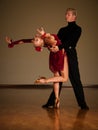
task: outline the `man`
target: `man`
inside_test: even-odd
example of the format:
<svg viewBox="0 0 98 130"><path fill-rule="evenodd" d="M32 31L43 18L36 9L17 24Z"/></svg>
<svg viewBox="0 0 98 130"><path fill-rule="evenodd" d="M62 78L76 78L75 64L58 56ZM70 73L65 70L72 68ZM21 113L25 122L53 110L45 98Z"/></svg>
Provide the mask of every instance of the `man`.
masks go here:
<svg viewBox="0 0 98 130"><path fill-rule="evenodd" d="M81 34L81 27L76 24L77 13L75 9L71 8L68 8L66 11L65 17L67 22L68 22L68 25L64 27L63 27L59 30L57 35L61 41L63 43L59 46L57 46L53 48L51 48L51 51L55 52L64 48L67 54L68 59L69 73L69 78L71 83L73 87L73 88L77 101L78 104L81 109L85 109L88 110L89 108L86 103L84 95L83 88L80 77L79 69L78 65L78 61L76 49L76 46ZM55 98L54 93L54 91L53 91L50 96L46 104L41 107L46 108L47 108L52 106L53 108ZM60 94L62 86L62 83L60 83L60 87L59 94Z"/></svg>

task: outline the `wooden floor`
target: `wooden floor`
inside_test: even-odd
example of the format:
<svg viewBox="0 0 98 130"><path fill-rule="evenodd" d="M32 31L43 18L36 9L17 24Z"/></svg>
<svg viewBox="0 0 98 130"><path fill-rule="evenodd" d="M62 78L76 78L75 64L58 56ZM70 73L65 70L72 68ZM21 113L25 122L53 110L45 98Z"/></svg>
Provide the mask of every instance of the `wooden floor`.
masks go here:
<svg viewBox="0 0 98 130"><path fill-rule="evenodd" d="M77 105L77 103L72 88L63 88L62 91L60 101L60 109L44 109L41 107L47 100L52 88L36 88L38 89L34 88L24 87L26 88L8 88L0 89L0 130L98 130L98 88L84 88L84 89L86 100L90 108L90 110L89 111L85 111L81 110L80 109Z"/></svg>

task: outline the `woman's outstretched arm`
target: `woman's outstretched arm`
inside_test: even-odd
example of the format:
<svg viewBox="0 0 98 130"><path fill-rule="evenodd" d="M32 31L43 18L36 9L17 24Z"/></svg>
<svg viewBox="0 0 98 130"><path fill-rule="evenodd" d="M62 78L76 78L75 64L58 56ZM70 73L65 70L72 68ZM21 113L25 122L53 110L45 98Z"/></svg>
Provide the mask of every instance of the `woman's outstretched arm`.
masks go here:
<svg viewBox="0 0 98 130"><path fill-rule="evenodd" d="M25 43L32 43L32 39L22 39L14 41L10 38L8 37L5 38L5 39L8 44L9 49L10 48L14 47L14 45Z"/></svg>

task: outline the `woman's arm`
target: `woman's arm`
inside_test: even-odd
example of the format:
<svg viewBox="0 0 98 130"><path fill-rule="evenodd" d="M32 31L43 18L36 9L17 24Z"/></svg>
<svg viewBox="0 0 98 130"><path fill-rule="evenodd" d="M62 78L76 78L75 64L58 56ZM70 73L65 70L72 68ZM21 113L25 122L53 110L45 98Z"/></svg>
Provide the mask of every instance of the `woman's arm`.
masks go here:
<svg viewBox="0 0 98 130"><path fill-rule="evenodd" d="M22 39L14 41L11 41L13 40L8 37L5 38L5 39L8 44L9 49L10 48L14 47L14 45L25 43L32 43L32 39Z"/></svg>

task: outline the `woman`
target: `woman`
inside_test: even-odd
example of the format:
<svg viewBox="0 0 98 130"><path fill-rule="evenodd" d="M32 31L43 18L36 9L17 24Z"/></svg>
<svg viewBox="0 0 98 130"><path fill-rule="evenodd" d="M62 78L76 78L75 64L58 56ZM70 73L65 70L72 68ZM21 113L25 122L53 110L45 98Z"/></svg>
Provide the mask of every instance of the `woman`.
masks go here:
<svg viewBox="0 0 98 130"><path fill-rule="evenodd" d="M54 76L50 78L44 78L42 77L36 80L35 83L42 83L42 84L46 83L53 82L53 86L55 94L55 103L54 107L57 108L59 108L60 103L59 98L59 82L66 82L68 78L68 66L66 52L65 54L64 50L61 50L55 53L53 52L50 52L49 61L49 67L52 72L53 72ZM16 44L24 43L28 42L32 42L37 51L41 51L42 49L42 47L47 47L49 50L51 47L55 47L56 45L60 45L61 43L57 36L58 35L47 33L46 34L43 28L39 29L37 29L37 33L39 33L32 39L24 39L12 42L10 38L6 37L6 41L7 41L9 47L14 46Z"/></svg>

